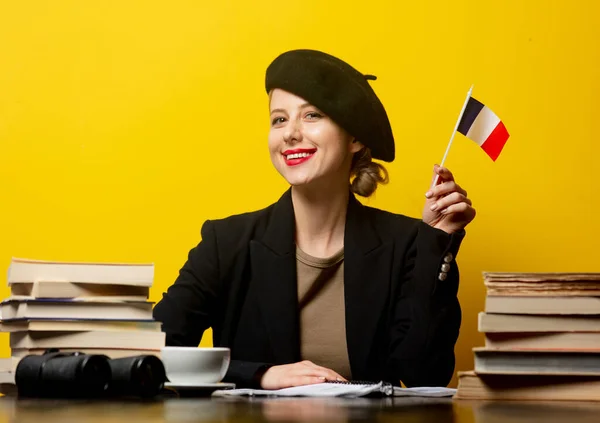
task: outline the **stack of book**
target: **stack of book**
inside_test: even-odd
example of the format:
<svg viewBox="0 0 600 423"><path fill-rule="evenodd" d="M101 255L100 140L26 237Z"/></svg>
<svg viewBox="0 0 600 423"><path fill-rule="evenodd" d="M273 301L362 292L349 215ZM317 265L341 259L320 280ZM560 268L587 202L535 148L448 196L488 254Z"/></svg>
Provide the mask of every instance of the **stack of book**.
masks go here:
<svg viewBox="0 0 600 423"><path fill-rule="evenodd" d="M600 273L484 273L484 280L487 290L485 312L479 314L478 330L485 334L485 347L474 348L475 362L474 371L459 373L459 383L456 398L473 399L542 400L581 400L600 401Z"/></svg>
<svg viewBox="0 0 600 423"><path fill-rule="evenodd" d="M52 262L18 259L13 259L8 272L8 284L12 295L0 303L0 331L9 332L11 357L0 360L1 383L9 380L20 359L28 354L42 354L49 349L57 349L63 352L81 352L89 354L103 354L111 358L117 358L143 354L159 355L165 343L165 335L161 331L160 323L152 319L152 303L148 301L149 291L154 279L154 266L150 264L116 264Z"/></svg>

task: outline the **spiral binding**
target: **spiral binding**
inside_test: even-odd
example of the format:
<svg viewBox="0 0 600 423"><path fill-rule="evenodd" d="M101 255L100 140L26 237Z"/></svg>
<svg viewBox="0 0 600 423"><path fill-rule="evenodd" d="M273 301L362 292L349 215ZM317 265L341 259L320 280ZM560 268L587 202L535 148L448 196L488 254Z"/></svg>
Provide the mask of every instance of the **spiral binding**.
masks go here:
<svg viewBox="0 0 600 423"><path fill-rule="evenodd" d="M354 385L375 386L380 385L377 391L371 393L365 396L377 397L384 396L393 396L394 391L394 387L391 383L382 381L378 382L357 380L353 380L349 381L329 381L325 383L329 383L343 385Z"/></svg>
<svg viewBox="0 0 600 423"><path fill-rule="evenodd" d="M367 381L355 380L349 381L327 380L326 383L338 384L349 385L376 385L380 382Z"/></svg>

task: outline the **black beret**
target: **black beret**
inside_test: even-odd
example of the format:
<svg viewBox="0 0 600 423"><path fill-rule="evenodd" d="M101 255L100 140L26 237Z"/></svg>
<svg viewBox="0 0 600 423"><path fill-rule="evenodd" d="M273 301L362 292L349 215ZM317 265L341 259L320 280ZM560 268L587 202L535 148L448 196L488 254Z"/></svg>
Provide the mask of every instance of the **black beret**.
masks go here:
<svg viewBox="0 0 600 423"><path fill-rule="evenodd" d="M395 145L390 123L383 105L368 82L368 79L377 79L371 75L364 75L345 62L331 55L316 50L292 50L279 55L268 67L265 81L267 93L276 88L282 89L303 98L321 110L340 126L364 145L370 148L374 158L389 162L395 159Z"/></svg>

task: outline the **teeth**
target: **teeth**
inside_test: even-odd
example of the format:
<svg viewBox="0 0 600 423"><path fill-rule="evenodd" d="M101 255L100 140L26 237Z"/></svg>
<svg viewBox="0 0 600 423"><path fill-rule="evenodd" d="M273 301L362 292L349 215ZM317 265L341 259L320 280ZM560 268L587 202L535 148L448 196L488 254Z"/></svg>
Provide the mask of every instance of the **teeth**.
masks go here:
<svg viewBox="0 0 600 423"><path fill-rule="evenodd" d="M286 156L286 157L288 160L302 158L312 155L311 153L294 153L296 154L291 154Z"/></svg>

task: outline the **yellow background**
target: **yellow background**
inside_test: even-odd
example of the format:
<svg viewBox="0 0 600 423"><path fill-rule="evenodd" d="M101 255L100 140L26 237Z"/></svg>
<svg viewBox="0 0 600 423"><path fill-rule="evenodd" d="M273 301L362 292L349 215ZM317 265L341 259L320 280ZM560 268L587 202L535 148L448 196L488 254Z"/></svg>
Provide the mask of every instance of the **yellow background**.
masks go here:
<svg viewBox="0 0 600 423"><path fill-rule="evenodd" d="M317 48L343 58L363 72L380 77L372 83L388 110L397 142L397 160L388 166L392 182L367 201L368 205L419 217L434 163L440 161L469 85L475 84L474 96L501 116L512 136L495 164L475 144L458 134L447 162L479 211L459 254L463 323L457 347L457 370L472 369L471 348L484 342L476 330L476 315L485 305L481 271L600 271L598 240L598 117L600 113L599 3L587 1L430 1L424 2L342 0L315 2L232 1L5 1L0 6L0 268L7 270L11 256L55 260L153 262L157 265L153 301L173 282L190 249L199 241L199 230L204 220L262 208L278 199L287 186L271 166L267 150L268 114L263 84L265 68L278 53L295 48ZM7 335L2 334L0 354L9 355ZM10 294L4 283L0 291L2 298Z"/></svg>

